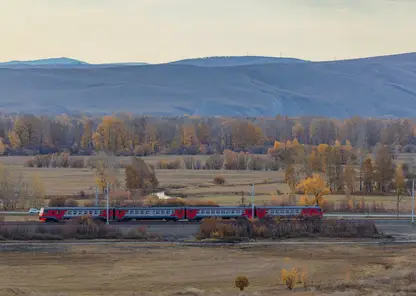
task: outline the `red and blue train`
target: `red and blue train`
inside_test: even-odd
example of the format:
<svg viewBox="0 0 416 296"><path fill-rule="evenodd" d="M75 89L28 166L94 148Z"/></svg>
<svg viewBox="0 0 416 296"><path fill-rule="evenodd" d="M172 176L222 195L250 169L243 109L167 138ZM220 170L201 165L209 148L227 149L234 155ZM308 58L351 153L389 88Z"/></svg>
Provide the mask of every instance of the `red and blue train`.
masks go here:
<svg viewBox="0 0 416 296"><path fill-rule="evenodd" d="M252 206L182 206L172 207L148 206L146 207L110 207L108 210L108 220L121 222L126 221L153 220L169 220L178 221L182 220L197 221L207 218L211 218L216 217L225 219L230 218L255 218L276 217L306 219L323 219L323 210L318 206L254 206L254 216ZM58 222L84 216L89 216L96 220L107 221L107 208L101 207L45 207L40 210L39 219L45 222Z"/></svg>

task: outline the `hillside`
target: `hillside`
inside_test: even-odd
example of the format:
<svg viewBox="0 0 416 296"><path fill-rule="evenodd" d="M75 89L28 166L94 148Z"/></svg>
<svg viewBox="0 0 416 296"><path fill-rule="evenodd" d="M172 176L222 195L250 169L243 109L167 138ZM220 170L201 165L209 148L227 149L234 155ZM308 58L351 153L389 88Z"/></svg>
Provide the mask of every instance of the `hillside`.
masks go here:
<svg viewBox="0 0 416 296"><path fill-rule="evenodd" d="M228 57L220 56L218 57L210 57L200 58L186 59L170 62L170 64L191 65L195 66L212 67L236 66L249 65L259 64L278 63L304 63L308 62L303 60L292 58L283 58L260 56L236 56Z"/></svg>
<svg viewBox="0 0 416 296"><path fill-rule="evenodd" d="M26 61L12 61L1 63L0 62L0 66L5 66L10 67L8 66L19 67L26 67L33 66L31 67L42 66L57 66L78 65L88 65L88 63L74 59L62 57L63 58L56 58L42 59Z"/></svg>
<svg viewBox="0 0 416 296"><path fill-rule="evenodd" d="M187 114L210 115L223 115L274 116L279 113L290 116L303 115L336 116L340 118L356 115L377 117L381 116L416 117L416 53L399 55L331 62L301 62L252 64L229 67L201 67L190 65L172 64L129 66L56 68L0 68L0 111L7 112L56 113L80 111L99 114L125 111L135 113L144 113L156 115L180 115Z"/></svg>

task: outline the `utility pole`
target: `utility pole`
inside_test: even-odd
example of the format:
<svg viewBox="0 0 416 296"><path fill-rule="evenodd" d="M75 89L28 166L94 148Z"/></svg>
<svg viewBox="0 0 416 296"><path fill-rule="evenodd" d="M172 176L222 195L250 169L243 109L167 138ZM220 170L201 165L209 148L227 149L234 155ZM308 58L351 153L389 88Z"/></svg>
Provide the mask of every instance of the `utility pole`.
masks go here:
<svg viewBox="0 0 416 296"><path fill-rule="evenodd" d="M415 184L414 185L415 181L413 177L412 184L412 224L414 224L414 216L415 200L415 196L414 192Z"/></svg>
<svg viewBox="0 0 416 296"><path fill-rule="evenodd" d="M97 206L98 208L99 204L99 193L98 186L96 186L96 191L95 202L95 206Z"/></svg>
<svg viewBox="0 0 416 296"><path fill-rule="evenodd" d="M106 193L106 210L107 216L106 214L107 219L106 224L109 224L109 182L107 182Z"/></svg>
<svg viewBox="0 0 416 296"><path fill-rule="evenodd" d="M360 154L360 193L362 193L362 157Z"/></svg>
<svg viewBox="0 0 416 296"><path fill-rule="evenodd" d="M252 218L256 217L255 216L254 209L254 182L253 180L252 187Z"/></svg>

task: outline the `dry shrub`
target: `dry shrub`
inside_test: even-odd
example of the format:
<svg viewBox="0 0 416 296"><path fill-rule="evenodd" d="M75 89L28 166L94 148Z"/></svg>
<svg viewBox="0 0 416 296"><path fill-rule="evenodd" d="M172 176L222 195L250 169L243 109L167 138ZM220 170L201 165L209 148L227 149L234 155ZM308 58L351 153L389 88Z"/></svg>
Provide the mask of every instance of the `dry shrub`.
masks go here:
<svg viewBox="0 0 416 296"><path fill-rule="evenodd" d="M277 218L272 218L257 220L258 219L220 220L213 218L204 220L197 235L198 239L269 239L276 239L302 237L336 237L345 238L350 237L373 238L380 238L385 236L379 233L373 221L342 221L330 220L326 221L314 220L284 220Z"/></svg>
<svg viewBox="0 0 416 296"><path fill-rule="evenodd" d="M72 219L67 223L50 227L46 227L42 225L36 227L25 225L19 226L21 225L0 224L0 237L11 240L51 240L74 239L145 239L150 238L144 228L137 228L125 234L118 228L115 228L110 225L106 225L103 221L94 220L91 216L84 216L78 218Z"/></svg>
<svg viewBox="0 0 416 296"><path fill-rule="evenodd" d="M180 159L176 159L171 161L165 160L160 160L158 163L158 168L161 169L180 169L181 167L181 161Z"/></svg>
<svg viewBox="0 0 416 296"><path fill-rule="evenodd" d="M282 281L290 291L291 290L296 286L297 280L299 276L298 270L296 268L292 268L291 271L285 268L281 270L281 277Z"/></svg>
<svg viewBox="0 0 416 296"><path fill-rule="evenodd" d="M224 177L219 175L218 175L216 176L215 176L213 180L214 184L219 185L224 185L226 181Z"/></svg>
<svg viewBox="0 0 416 296"><path fill-rule="evenodd" d="M29 167L46 168L50 167L51 162L52 158L52 155L48 154L49 155L37 155L30 159L26 161L25 166Z"/></svg>
<svg viewBox="0 0 416 296"><path fill-rule="evenodd" d="M235 280L235 287L239 288L241 292L242 291L245 290L243 289L249 286L249 281L247 277L245 276L237 276Z"/></svg>
<svg viewBox="0 0 416 296"><path fill-rule="evenodd" d="M205 162L204 169L209 170L218 170L222 169L224 163L224 159L220 154L216 154L209 157Z"/></svg>
<svg viewBox="0 0 416 296"><path fill-rule="evenodd" d="M66 198L64 197L59 196L57 197L51 197L48 204L49 207L65 207Z"/></svg>
<svg viewBox="0 0 416 296"><path fill-rule="evenodd" d="M69 198L65 200L65 206L68 207L78 207L78 203L75 199Z"/></svg>
<svg viewBox="0 0 416 296"><path fill-rule="evenodd" d="M69 164L68 164L70 168L84 168L85 166L84 159L80 158L72 158L69 160Z"/></svg>

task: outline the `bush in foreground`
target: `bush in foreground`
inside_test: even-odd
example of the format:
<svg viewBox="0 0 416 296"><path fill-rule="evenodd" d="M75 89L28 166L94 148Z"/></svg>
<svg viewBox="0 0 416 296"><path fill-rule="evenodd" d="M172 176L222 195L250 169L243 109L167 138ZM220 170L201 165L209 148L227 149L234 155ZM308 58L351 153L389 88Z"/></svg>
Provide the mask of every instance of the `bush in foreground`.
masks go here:
<svg viewBox="0 0 416 296"><path fill-rule="evenodd" d="M351 238L379 238L383 236L379 234L374 222L369 221L340 221L333 220L325 221L313 220L309 221L291 220L268 219L256 220L258 219L246 220L223 220L216 218L203 220L197 235L197 239L222 239L227 240L256 239L274 239L304 237L328 237Z"/></svg>
<svg viewBox="0 0 416 296"><path fill-rule="evenodd" d="M151 238L146 232L146 228L133 228L125 233L119 228L115 228L100 221L93 220L91 217L86 216L71 220L65 224L59 225L52 227L47 227L43 225L35 226L23 226L9 225L0 223L0 238L8 240L52 240L75 239L146 239Z"/></svg>
<svg viewBox="0 0 416 296"><path fill-rule="evenodd" d="M239 291L243 291L244 289L245 288L249 286L249 281L247 277L245 276L237 276L235 280L235 286L241 290Z"/></svg>

